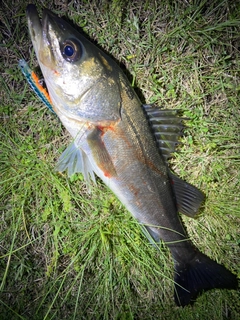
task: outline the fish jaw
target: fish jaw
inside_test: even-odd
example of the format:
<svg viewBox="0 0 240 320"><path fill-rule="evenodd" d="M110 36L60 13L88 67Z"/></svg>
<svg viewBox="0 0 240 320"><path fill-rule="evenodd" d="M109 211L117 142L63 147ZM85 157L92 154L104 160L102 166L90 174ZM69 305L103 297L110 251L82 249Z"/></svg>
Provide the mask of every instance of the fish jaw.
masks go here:
<svg viewBox="0 0 240 320"><path fill-rule="evenodd" d="M47 9L43 10L42 20L41 22L34 4L27 7L27 16L29 31L41 70L43 74L53 105L53 109L61 119L61 114L73 119L98 124L109 125L120 119L121 105L122 104L118 79L120 70L116 63L95 46L86 39L66 22ZM70 46L74 47L74 54L71 58L64 53Z"/></svg>
<svg viewBox="0 0 240 320"><path fill-rule="evenodd" d="M31 4L27 6L27 16L28 28L30 35L34 48L36 54L39 61L39 55L40 49L42 46L43 39L42 34L42 27L41 22L39 18L38 13L35 6Z"/></svg>

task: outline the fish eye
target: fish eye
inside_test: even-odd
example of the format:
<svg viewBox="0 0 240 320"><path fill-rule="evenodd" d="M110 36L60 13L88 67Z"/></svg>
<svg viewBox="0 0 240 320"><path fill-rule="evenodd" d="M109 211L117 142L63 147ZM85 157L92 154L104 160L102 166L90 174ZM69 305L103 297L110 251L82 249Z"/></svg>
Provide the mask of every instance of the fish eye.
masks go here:
<svg viewBox="0 0 240 320"><path fill-rule="evenodd" d="M70 39L66 40L62 43L61 48L62 55L65 60L69 62L75 62L81 57L82 51L81 44L75 39Z"/></svg>
<svg viewBox="0 0 240 320"><path fill-rule="evenodd" d="M68 57L72 57L73 56L75 51L74 47L70 46L71 45L66 45L64 48L64 54Z"/></svg>

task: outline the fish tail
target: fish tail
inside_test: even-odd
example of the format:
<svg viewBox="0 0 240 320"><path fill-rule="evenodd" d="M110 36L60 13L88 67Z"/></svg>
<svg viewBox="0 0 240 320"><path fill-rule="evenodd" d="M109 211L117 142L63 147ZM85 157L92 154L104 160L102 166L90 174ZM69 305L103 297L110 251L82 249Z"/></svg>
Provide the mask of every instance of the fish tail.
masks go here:
<svg viewBox="0 0 240 320"><path fill-rule="evenodd" d="M223 266L214 261L202 253L198 252L195 257L191 262L183 264L177 262L175 265L175 291L174 295L175 303L179 306L183 307L194 302L198 295L205 291L207 291L215 288L226 289L237 289L238 284L237 277L228 270Z"/></svg>

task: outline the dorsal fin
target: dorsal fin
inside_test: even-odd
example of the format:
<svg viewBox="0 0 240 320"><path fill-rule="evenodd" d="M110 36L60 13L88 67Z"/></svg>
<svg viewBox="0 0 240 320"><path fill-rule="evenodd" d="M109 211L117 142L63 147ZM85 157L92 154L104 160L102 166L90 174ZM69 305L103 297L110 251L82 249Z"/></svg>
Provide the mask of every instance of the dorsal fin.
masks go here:
<svg viewBox="0 0 240 320"><path fill-rule="evenodd" d="M165 162L171 155L175 151L176 147L179 143L179 137L183 136L183 131L185 127L182 122L185 118L178 117L179 110L174 110L160 109L159 107L155 107L151 105L142 105L148 119L151 129L154 135L161 154Z"/></svg>
<svg viewBox="0 0 240 320"><path fill-rule="evenodd" d="M169 170L168 172L172 187L175 197L178 211L190 217L194 218L198 213L200 208L203 204L205 199L205 195L197 188L189 183L183 180L175 175Z"/></svg>
<svg viewBox="0 0 240 320"><path fill-rule="evenodd" d="M179 117L179 110L170 110L162 109L149 105L143 105L146 114L152 131L157 142L158 147L163 158L167 163L167 160L175 150L177 145L179 144L179 137L183 136L183 131L185 127L182 122L187 119ZM195 187L179 178L169 171L169 177L172 183L172 188L176 198L176 203L179 211L184 214L190 217L195 217L199 210L203 202L205 197L203 193Z"/></svg>

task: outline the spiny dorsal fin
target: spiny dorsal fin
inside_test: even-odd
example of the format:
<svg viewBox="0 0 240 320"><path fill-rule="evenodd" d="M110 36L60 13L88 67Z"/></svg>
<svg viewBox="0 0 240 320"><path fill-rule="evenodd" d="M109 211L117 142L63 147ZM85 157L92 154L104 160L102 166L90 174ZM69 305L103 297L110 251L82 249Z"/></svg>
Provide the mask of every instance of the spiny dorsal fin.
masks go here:
<svg viewBox="0 0 240 320"><path fill-rule="evenodd" d="M160 109L159 107L155 107L151 105L143 105L143 108L146 114L150 124L150 126L154 135L161 154L165 161L170 157L173 152L175 152L176 147L179 143L179 137L183 136L183 131L185 127L182 123L185 118L178 117L179 110L174 110Z"/></svg>

